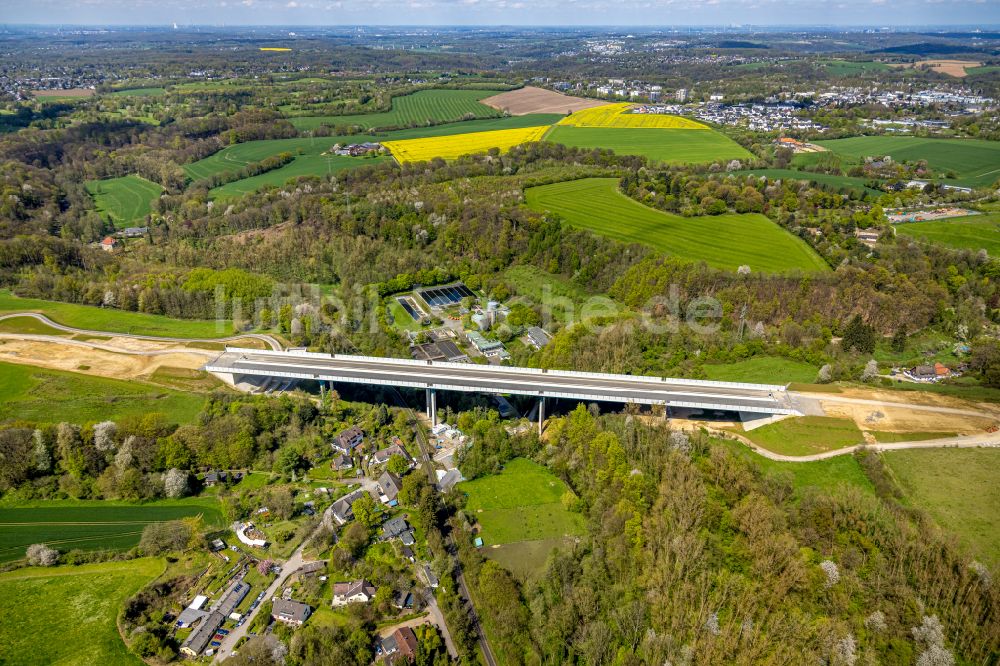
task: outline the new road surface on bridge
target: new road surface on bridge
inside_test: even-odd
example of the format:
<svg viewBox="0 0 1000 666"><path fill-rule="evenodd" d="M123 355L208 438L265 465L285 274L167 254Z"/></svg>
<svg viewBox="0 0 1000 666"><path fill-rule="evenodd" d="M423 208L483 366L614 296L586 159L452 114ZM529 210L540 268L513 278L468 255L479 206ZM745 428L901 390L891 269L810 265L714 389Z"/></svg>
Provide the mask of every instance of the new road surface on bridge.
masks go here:
<svg viewBox="0 0 1000 666"><path fill-rule="evenodd" d="M673 407L734 411L758 414L799 414L791 402L784 386L774 385L706 381L484 365L344 355L321 354L297 351L269 351L229 348L204 368L231 381L239 381L239 377L278 377L441 390L523 395L581 400L665 405Z"/></svg>

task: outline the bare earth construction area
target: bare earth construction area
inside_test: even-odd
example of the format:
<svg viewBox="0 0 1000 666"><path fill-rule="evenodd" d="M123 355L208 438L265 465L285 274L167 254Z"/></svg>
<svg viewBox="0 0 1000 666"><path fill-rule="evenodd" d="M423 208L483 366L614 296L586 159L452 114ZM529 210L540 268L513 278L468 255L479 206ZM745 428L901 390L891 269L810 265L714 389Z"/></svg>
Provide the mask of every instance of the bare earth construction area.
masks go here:
<svg viewBox="0 0 1000 666"><path fill-rule="evenodd" d="M607 101L573 97L549 90L529 86L517 90L506 92L483 99L480 102L497 109L506 111L513 115L523 115L537 113L560 113L564 114L595 107L606 105Z"/></svg>

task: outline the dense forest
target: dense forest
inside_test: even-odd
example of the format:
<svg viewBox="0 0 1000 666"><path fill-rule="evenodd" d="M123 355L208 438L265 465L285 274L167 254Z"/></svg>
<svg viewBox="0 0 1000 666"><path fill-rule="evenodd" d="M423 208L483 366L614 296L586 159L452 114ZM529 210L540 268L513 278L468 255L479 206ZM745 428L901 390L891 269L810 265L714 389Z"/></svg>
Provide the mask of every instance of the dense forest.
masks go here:
<svg viewBox="0 0 1000 666"><path fill-rule="evenodd" d="M588 536L570 550L553 553L543 572L523 586L469 544L461 552L466 574L480 592L478 610L510 663L639 664L913 664L993 663L1000 649L997 588L983 565L967 559L948 537L921 512L899 505L892 482L877 454L857 453L876 493L848 485L831 492L794 487L791 478L765 474L753 463L710 438L643 424L634 417L595 416L583 406L551 424L543 442L511 442L502 437L480 437L474 458L462 464L468 475L484 473L513 456L529 455L549 466L579 494L578 510L588 519ZM475 518L459 511L451 522L456 530Z"/></svg>

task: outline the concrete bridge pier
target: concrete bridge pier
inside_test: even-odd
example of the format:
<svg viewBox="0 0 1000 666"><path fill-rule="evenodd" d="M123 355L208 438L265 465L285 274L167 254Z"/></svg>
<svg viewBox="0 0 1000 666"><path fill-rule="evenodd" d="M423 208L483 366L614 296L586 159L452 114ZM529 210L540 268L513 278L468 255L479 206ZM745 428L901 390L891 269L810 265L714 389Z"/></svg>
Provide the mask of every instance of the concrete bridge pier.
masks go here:
<svg viewBox="0 0 1000 666"><path fill-rule="evenodd" d="M545 416L544 409L545 411L545 400L544 396L539 397L538 408L538 432L540 438L543 432Z"/></svg>
<svg viewBox="0 0 1000 666"><path fill-rule="evenodd" d="M437 417L436 410L437 412L436 390L429 387L426 391L426 410L427 416L431 421L432 428L437 425Z"/></svg>

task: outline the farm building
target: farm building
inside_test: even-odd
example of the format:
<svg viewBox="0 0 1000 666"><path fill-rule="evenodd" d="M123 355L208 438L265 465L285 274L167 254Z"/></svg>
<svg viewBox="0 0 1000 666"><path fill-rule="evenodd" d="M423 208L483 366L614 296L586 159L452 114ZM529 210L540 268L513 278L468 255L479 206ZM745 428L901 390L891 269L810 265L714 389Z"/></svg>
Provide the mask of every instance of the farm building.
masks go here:
<svg viewBox="0 0 1000 666"><path fill-rule="evenodd" d="M243 599L247 596L252 586L240 580L234 583L226 592L222 598L217 602L213 608L213 614L218 613L225 617L232 615L235 610Z"/></svg>
<svg viewBox="0 0 1000 666"><path fill-rule="evenodd" d="M350 582L338 582L333 584L333 594L332 605L335 607L344 606L353 603L369 603L374 597L378 589L366 580L362 579L361 580Z"/></svg>
<svg viewBox="0 0 1000 666"><path fill-rule="evenodd" d="M362 445L364 441L364 433L356 424L342 431L335 436L332 443L334 450L350 455L354 450Z"/></svg>
<svg viewBox="0 0 1000 666"><path fill-rule="evenodd" d="M527 329L526 334L527 342L537 350L542 348L551 340L551 336L543 329L537 326L532 326Z"/></svg>
<svg viewBox="0 0 1000 666"><path fill-rule="evenodd" d="M105 251L111 252L115 250L120 244L118 240L110 236L106 236L100 243L100 247Z"/></svg>
<svg viewBox="0 0 1000 666"><path fill-rule="evenodd" d="M182 644L180 651L184 654L191 657L196 657L201 654L209 644L218 629L224 622L225 616L218 612L214 611L202 620L200 625L194 630Z"/></svg>
<svg viewBox="0 0 1000 666"><path fill-rule="evenodd" d="M288 625L297 626L301 626L311 613L311 607L307 604L295 600L278 598L273 600L272 605L272 616L275 620Z"/></svg>

